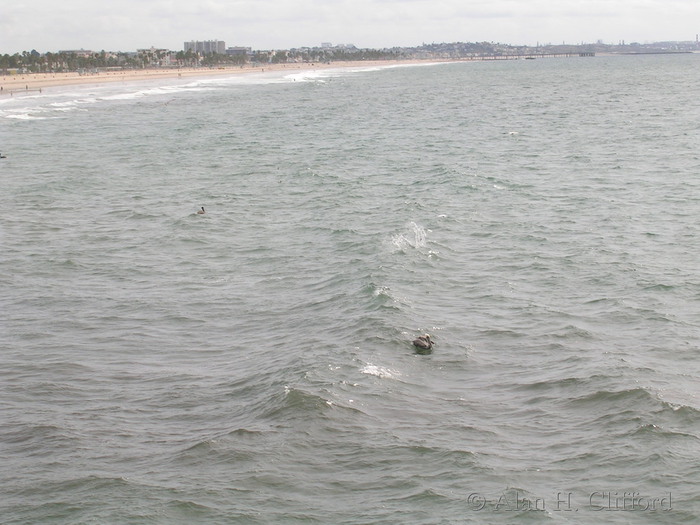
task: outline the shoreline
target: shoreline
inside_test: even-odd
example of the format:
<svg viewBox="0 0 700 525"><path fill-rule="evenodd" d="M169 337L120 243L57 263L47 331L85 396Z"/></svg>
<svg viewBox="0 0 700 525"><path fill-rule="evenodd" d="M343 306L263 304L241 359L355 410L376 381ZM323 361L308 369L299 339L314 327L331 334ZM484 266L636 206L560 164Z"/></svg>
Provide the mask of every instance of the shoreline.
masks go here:
<svg viewBox="0 0 700 525"><path fill-rule="evenodd" d="M295 63L234 66L236 67L204 68L152 69L116 71L106 71L95 73L86 73L82 74L77 72L57 73L28 73L12 75L4 75L0 77L0 96L10 95L14 93L43 91L51 88L75 85L87 86L107 83L147 81L152 80L188 78L204 78L208 77L280 71L288 71L293 72L358 67L369 67L422 64L445 62L444 60L378 60L374 61L359 61L320 63Z"/></svg>

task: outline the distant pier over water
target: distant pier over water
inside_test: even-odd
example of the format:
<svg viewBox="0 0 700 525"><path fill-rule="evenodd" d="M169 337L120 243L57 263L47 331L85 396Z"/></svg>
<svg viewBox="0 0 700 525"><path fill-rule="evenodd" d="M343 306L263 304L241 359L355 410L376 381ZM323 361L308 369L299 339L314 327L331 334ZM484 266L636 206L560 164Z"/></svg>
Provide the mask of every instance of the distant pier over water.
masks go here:
<svg viewBox="0 0 700 525"><path fill-rule="evenodd" d="M472 57L473 60L512 60L525 59L548 58L586 57L595 57L595 52L572 52L570 53L539 53L519 54L485 55Z"/></svg>

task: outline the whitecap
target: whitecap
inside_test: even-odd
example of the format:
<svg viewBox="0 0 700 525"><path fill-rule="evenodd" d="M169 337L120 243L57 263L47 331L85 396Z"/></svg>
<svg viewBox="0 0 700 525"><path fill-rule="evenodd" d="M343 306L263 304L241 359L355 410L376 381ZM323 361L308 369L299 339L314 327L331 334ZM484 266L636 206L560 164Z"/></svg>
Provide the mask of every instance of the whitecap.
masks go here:
<svg viewBox="0 0 700 525"><path fill-rule="evenodd" d="M26 113L22 113L24 114L14 114L8 115L4 118L12 119L23 120L45 120L49 118L50 117L42 117Z"/></svg>
<svg viewBox="0 0 700 525"><path fill-rule="evenodd" d="M427 237L429 230L412 221L407 226L408 231L399 233L393 236L391 240L392 244L398 249L404 251L411 249L421 250L427 246Z"/></svg>
<svg viewBox="0 0 700 525"><path fill-rule="evenodd" d="M77 100L68 100L70 101L60 102L54 102L48 105L56 109L59 108L69 108L73 107L77 104Z"/></svg>
<svg viewBox="0 0 700 525"><path fill-rule="evenodd" d="M328 74L320 71L310 70L312 71L304 71L296 73L285 75L283 79L293 82L312 82L325 83L325 80L328 76Z"/></svg>
<svg viewBox="0 0 700 525"><path fill-rule="evenodd" d="M388 368L374 365L368 363L361 369L361 373L372 375L379 377L383 379L395 379L401 376L399 372Z"/></svg>

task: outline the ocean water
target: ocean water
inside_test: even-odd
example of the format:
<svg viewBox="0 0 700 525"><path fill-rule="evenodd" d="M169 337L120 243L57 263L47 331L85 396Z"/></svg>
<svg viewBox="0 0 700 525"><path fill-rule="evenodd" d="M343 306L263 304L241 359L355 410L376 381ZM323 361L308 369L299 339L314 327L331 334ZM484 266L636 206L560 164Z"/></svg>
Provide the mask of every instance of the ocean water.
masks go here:
<svg viewBox="0 0 700 525"><path fill-rule="evenodd" d="M0 99L0 247L0 513L2 524L528 524L551 523L675 524L700 522L700 55L665 55L503 61L254 74L238 77L58 88ZM431 354L416 354L410 341L423 332L437 341Z"/></svg>

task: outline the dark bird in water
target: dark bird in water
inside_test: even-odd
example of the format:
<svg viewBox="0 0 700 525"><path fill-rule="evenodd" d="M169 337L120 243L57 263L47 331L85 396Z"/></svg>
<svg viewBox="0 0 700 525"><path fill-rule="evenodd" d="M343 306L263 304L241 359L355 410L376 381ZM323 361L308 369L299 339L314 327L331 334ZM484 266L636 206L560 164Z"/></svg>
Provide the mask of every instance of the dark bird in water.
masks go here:
<svg viewBox="0 0 700 525"><path fill-rule="evenodd" d="M433 342L428 334L420 336L413 341L413 345L419 349L424 351L431 350L434 343Z"/></svg>
<svg viewBox="0 0 700 525"><path fill-rule="evenodd" d="M6 158L6 156L1 154L0 153L0 158Z"/></svg>
<svg viewBox="0 0 700 525"><path fill-rule="evenodd" d="M197 211L197 214L205 214L205 211L203 205L200 210Z"/></svg>

